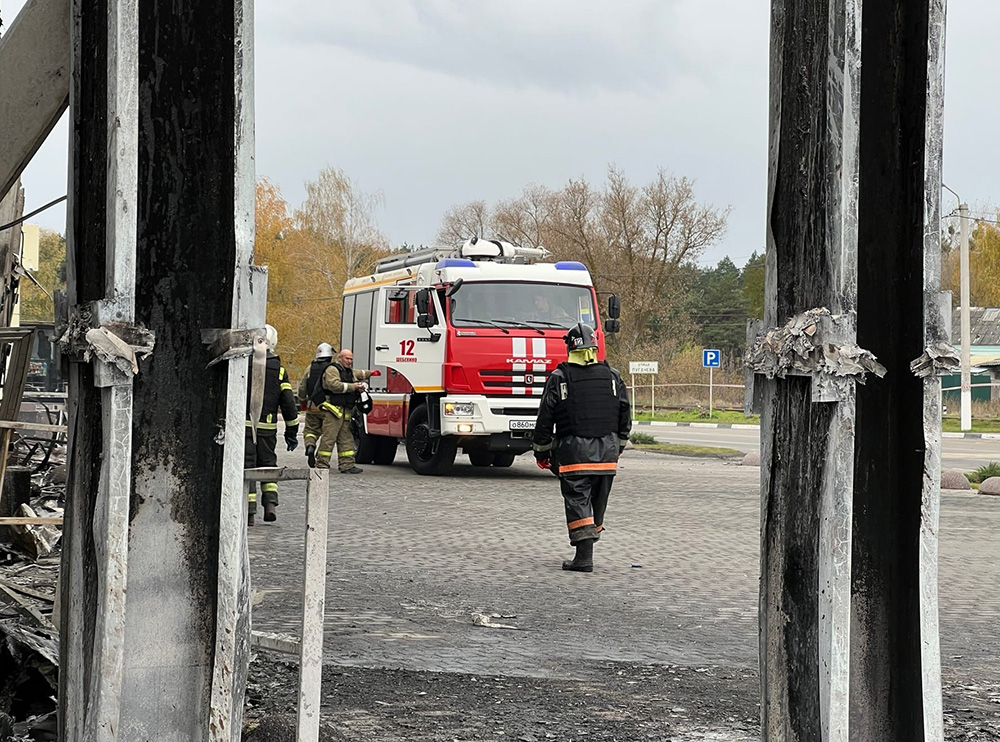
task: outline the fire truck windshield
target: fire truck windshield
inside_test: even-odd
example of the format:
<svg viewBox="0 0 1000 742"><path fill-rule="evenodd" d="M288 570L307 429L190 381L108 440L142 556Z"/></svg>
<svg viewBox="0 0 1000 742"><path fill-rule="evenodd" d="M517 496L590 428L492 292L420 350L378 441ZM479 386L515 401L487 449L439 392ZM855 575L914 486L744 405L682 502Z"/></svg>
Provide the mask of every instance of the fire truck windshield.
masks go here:
<svg viewBox="0 0 1000 742"><path fill-rule="evenodd" d="M449 298L451 324L456 327L467 327L489 325L499 326L565 329L579 322L595 325L596 317L591 288L584 286L515 282L479 282L465 281L460 289Z"/></svg>

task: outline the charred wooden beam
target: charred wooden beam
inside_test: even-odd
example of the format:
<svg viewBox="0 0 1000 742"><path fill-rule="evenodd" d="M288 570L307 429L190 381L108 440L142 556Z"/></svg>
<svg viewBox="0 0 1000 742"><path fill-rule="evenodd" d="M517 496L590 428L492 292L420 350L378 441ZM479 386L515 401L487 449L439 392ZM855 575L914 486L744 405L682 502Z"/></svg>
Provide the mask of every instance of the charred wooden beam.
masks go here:
<svg viewBox="0 0 1000 742"><path fill-rule="evenodd" d="M262 326L267 275L252 269L254 174L253 170L252 23L249 0L173 3L162 0L74 0L69 287L70 314L63 343L68 350L88 352L73 364L70 399L71 472L62 600L64 669L60 699L63 739L143 738L238 740L249 651L249 602L242 475L247 363L243 356L209 367L212 357L200 339L205 329Z"/></svg>
<svg viewBox="0 0 1000 742"><path fill-rule="evenodd" d="M942 737L937 622L937 526L940 465L940 385L935 374L947 358L947 313L940 296L939 219L944 0L865 0L863 14L860 0L773 0L772 5L771 127L765 328L747 352L751 367L769 378L757 398L762 404L762 514L761 645L763 737L769 740L937 740ZM831 333L818 319L820 307L841 318L835 341L808 342L802 330ZM830 353L860 369L831 379ZM875 357L885 370L862 385Z"/></svg>
<svg viewBox="0 0 1000 742"><path fill-rule="evenodd" d="M937 621L937 528L940 476L940 383L937 375L914 376L909 365L928 348L949 339L950 301L940 295L940 214L943 81L944 0L865 0L863 29L862 106L859 227L858 341L874 351L889 370L886 377L858 390L853 539L852 740L884 742L943 739Z"/></svg>
<svg viewBox="0 0 1000 742"><path fill-rule="evenodd" d="M825 394L813 395L823 370L817 365L809 376L787 373L764 383L762 410L760 646L763 737L771 742L847 740L849 707L850 553L854 408L854 382L848 377L830 381ZM772 328L817 307L842 318L836 342L846 345L854 344L853 315L856 305L857 144L859 120L860 0L773 0L772 5L770 153L767 229L767 273L765 325Z"/></svg>

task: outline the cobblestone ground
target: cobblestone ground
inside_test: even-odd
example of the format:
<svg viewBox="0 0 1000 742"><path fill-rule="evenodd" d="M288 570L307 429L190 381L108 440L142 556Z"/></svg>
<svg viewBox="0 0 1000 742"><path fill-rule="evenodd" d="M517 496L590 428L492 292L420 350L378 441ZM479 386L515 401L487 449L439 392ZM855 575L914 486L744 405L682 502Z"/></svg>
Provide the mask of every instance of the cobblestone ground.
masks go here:
<svg viewBox="0 0 1000 742"><path fill-rule="evenodd" d="M495 739L499 731L489 725L457 732L445 722L461 698L493 713L506 702L528 703L547 719L563 719L556 697L575 698L576 712L559 728L513 724L529 717L515 715L499 732L511 739L752 739L756 733L759 470L717 461L627 451L611 497L606 533L596 547L594 574L563 573L559 561L570 555L556 479L521 456L510 469L478 469L460 462L450 478L419 477L408 469L401 449L396 466L370 467L360 477L332 474L324 716L344 739ZM945 493L941 506L941 632L950 740L1000 739L1000 637L995 629L1000 613L1000 562L995 540L1000 524L1000 497ZM296 634L300 587L304 484L282 484L278 522L256 525L250 533L255 629ZM253 668L257 710L289 708L294 675L263 652ZM280 456L279 464L301 467L304 459L297 452ZM389 717L410 712L410 727L392 727ZM477 613L509 628L475 626ZM430 693L424 717L411 704ZM509 689L516 678L521 698Z"/></svg>

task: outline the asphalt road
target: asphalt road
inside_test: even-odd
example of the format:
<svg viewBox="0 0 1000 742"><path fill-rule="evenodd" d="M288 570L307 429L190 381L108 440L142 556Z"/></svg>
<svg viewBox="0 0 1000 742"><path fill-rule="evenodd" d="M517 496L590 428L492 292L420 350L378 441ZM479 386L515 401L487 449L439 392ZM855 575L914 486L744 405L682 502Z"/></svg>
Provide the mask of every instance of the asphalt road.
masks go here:
<svg viewBox="0 0 1000 742"><path fill-rule="evenodd" d="M634 429L653 435L658 441L679 444L731 448L746 452L759 450L759 429L740 429L648 426L642 425ZM992 461L1000 461L1000 439L973 439L944 437L943 441L942 468L971 471Z"/></svg>
<svg viewBox="0 0 1000 742"><path fill-rule="evenodd" d="M508 469L475 468L461 455L450 477L418 477L406 465L402 450L394 466L365 466L362 476L331 475L323 718L340 730L336 740L395 742L473 740L631 740L740 742L759 738L758 707L759 469L718 460L671 456L629 450L622 457L592 575L562 572L559 561L570 555L558 482L523 455ZM939 597L946 733L948 742L1000 741L1000 633L1000 562L996 558L996 534L1000 526L1000 498L965 492L945 492L941 496ZM281 484L277 522L254 525L249 534L255 630L297 634L301 613L303 483ZM275 675L262 657L255 665L260 709L294 713L293 676ZM662 428L656 435L747 442L756 445L756 431ZM301 467L303 454L279 451L279 464Z"/></svg>

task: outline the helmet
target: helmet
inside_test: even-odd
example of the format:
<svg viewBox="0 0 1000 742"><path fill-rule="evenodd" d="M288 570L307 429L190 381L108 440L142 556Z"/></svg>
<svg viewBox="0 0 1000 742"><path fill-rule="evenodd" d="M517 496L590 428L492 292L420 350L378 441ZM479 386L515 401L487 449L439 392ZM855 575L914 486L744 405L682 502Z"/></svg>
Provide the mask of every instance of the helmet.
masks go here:
<svg viewBox="0 0 1000 742"><path fill-rule="evenodd" d="M323 342L318 345L316 351L316 358L332 358L334 354L332 346L328 343Z"/></svg>
<svg viewBox="0 0 1000 742"><path fill-rule="evenodd" d="M357 406L361 413L367 415L373 410L373 399L367 390L360 390Z"/></svg>
<svg viewBox="0 0 1000 742"><path fill-rule="evenodd" d="M277 330L270 324L265 324L265 341L269 350L275 350L278 340Z"/></svg>
<svg viewBox="0 0 1000 742"><path fill-rule="evenodd" d="M597 341L594 329L590 326L584 323L578 323L570 328L567 333L563 338L567 345L569 351L597 347Z"/></svg>

